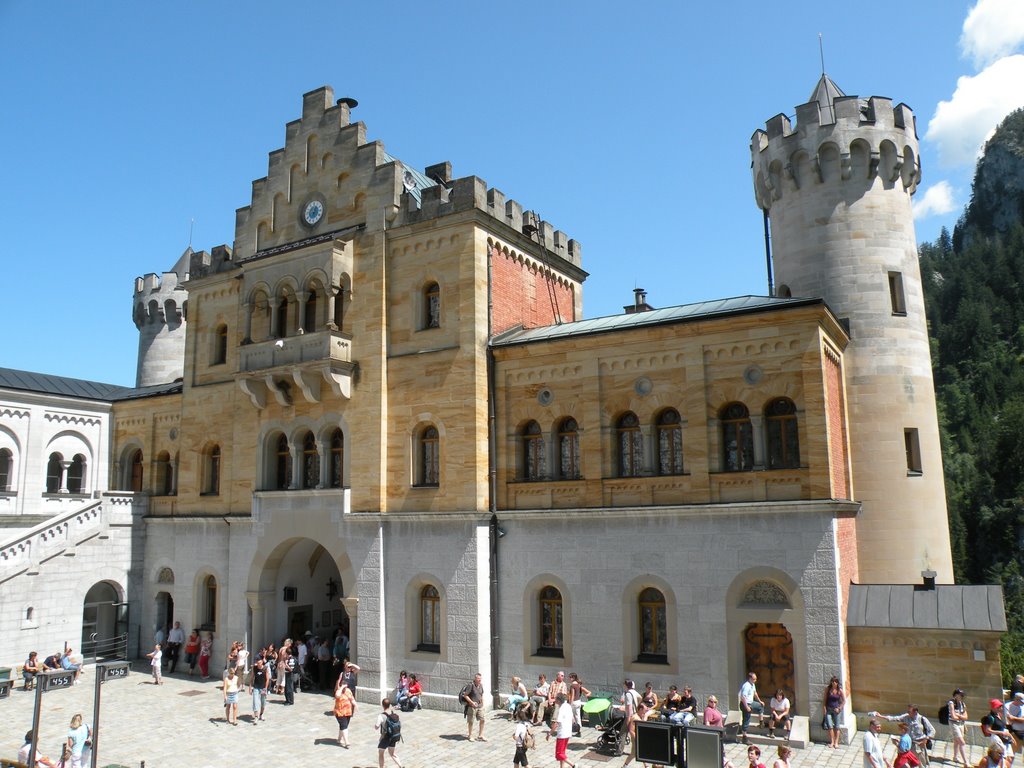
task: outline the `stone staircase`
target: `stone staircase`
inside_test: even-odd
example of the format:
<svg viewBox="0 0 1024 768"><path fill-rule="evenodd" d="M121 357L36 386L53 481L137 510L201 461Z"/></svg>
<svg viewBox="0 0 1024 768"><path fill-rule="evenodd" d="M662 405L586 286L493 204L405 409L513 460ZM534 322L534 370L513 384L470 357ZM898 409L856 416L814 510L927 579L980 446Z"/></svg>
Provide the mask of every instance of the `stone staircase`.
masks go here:
<svg viewBox="0 0 1024 768"><path fill-rule="evenodd" d="M805 716L794 715L792 721L789 744L795 749L805 749L811 744L809 722L809 718ZM765 747L772 747L783 743L784 733L776 730L776 738L769 738L767 728L757 726L755 717L748 728L748 743L760 746L763 752ZM739 740L740 725L742 721L742 713L738 710L730 710L726 717L725 722L726 740L731 741Z"/></svg>

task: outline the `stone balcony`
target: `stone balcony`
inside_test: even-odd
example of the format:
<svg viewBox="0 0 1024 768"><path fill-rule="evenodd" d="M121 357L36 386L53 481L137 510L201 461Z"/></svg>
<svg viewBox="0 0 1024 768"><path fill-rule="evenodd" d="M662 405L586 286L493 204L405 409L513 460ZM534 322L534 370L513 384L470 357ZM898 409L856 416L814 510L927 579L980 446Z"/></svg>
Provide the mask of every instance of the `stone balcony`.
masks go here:
<svg viewBox="0 0 1024 768"><path fill-rule="evenodd" d="M323 394L322 389L325 382L334 395L349 398L351 394L351 382L357 366L351 359L351 336L334 330L326 329L288 337L247 344L240 347L239 371L236 376L239 386L258 409L265 407L268 397L273 397L282 405L291 405L296 389L306 401L312 403L320 402Z"/></svg>

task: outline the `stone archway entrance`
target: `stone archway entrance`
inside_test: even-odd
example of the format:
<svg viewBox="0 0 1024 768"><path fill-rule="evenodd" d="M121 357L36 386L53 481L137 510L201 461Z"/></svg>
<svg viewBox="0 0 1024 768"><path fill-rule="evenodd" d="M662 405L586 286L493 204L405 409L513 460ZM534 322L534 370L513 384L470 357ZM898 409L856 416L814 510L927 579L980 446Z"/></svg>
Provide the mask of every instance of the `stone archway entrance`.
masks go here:
<svg viewBox="0 0 1024 768"><path fill-rule="evenodd" d="M126 658L129 613L127 603L120 601L118 587L108 582L102 581L93 585L86 594L83 602L82 635L81 649L83 657L88 660Z"/></svg>
<svg viewBox="0 0 1024 768"><path fill-rule="evenodd" d="M790 699L794 712L797 706L793 638L783 623L758 622L748 624L743 632L745 660L745 669L758 675L758 692L765 701L781 687Z"/></svg>

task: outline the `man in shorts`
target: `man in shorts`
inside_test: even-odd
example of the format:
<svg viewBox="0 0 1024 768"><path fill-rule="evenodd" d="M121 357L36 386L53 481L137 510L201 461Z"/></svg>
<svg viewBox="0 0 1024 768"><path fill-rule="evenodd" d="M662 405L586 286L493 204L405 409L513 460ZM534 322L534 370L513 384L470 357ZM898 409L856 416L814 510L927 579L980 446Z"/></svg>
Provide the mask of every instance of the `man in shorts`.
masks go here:
<svg viewBox="0 0 1024 768"><path fill-rule="evenodd" d="M574 764L569 761L567 755L567 747L572 734L573 718L572 708L567 699L567 695L563 692L556 695L557 709L552 719L551 734L556 737L555 758L560 768L575 768Z"/></svg>
<svg viewBox="0 0 1024 768"><path fill-rule="evenodd" d="M389 728L388 721L393 717L397 720L397 716L392 709L390 701L387 697L381 700L382 711L378 716L374 727L380 734L378 745L378 768L383 768L385 751L388 753L398 768L403 768L395 752L396 747L401 735L392 735Z"/></svg>
<svg viewBox="0 0 1024 768"><path fill-rule="evenodd" d="M478 724L478 730L477 741L486 741L483 735L485 722L483 708L483 700L484 692L482 684L482 675L477 673L472 682L464 687L460 694L460 698L464 704L464 712L467 722L467 740L473 741L473 724L475 720Z"/></svg>

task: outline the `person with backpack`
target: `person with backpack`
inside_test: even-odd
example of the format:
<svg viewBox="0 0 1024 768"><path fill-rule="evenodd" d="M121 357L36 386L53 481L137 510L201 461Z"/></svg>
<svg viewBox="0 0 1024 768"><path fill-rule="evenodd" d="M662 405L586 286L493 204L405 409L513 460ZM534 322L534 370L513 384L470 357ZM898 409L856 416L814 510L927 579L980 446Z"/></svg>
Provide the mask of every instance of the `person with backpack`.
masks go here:
<svg viewBox="0 0 1024 768"><path fill-rule="evenodd" d="M529 727L531 723L530 710L526 707L520 707L517 711L517 722L513 737L516 747L513 762L514 767L528 768L529 763L527 753L528 749L533 746L534 738Z"/></svg>
<svg viewBox="0 0 1024 768"><path fill-rule="evenodd" d="M962 689L958 688L953 691L952 697L940 711L939 722L949 726L950 736L953 748L953 760L956 761L958 754L964 765L968 764L966 752L965 724L968 718L964 698L964 693Z"/></svg>
<svg viewBox="0 0 1024 768"><path fill-rule="evenodd" d="M399 715L394 711L388 698L384 698L381 702L382 711L378 716L374 727L380 734L378 745L378 762L379 768L383 768L385 749L398 768L403 768L397 756L395 750L398 743L401 739L401 725Z"/></svg>

